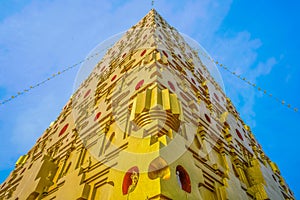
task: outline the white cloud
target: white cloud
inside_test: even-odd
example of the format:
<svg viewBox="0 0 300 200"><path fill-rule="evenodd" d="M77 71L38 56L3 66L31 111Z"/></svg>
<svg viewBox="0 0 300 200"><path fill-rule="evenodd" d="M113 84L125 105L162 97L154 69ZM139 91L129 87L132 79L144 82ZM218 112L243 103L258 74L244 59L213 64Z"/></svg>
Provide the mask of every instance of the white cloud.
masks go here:
<svg viewBox="0 0 300 200"><path fill-rule="evenodd" d="M254 64L257 58L257 51L261 45L261 41L258 39L252 39L250 33L246 31L242 31L233 35L228 33L223 36L224 37L215 36L215 40L210 42L212 42L211 49L213 57L214 57L228 65L230 68L238 73L244 73L248 71L250 67Z"/></svg>
<svg viewBox="0 0 300 200"><path fill-rule="evenodd" d="M167 20L170 24L174 26L179 31L191 36L199 41L205 46L207 40L211 40L214 34L217 30L229 11L231 6L232 0L215 1L216 0L207 0L199 1L189 0L187 1L182 1L177 4L171 4L166 1L158 1L157 4L162 8L169 8L167 9L162 9L162 14Z"/></svg>
<svg viewBox="0 0 300 200"><path fill-rule="evenodd" d="M265 62L258 62L257 58L258 56L257 50L261 47L262 43L258 38L252 38L250 33L246 31L243 31L235 34L227 33L222 37L216 35L216 42L212 44L211 51L213 53L213 57L217 59L221 63L225 64L230 70L244 77L252 83L257 83L258 78L268 75L277 63L277 59L273 57L268 58ZM255 127L255 114L254 107L256 98L261 94L256 89L235 77L231 74L221 69L227 94L233 101L234 105L238 108L238 112L240 112L242 117L251 127Z"/></svg>
<svg viewBox="0 0 300 200"><path fill-rule="evenodd" d="M272 57L270 58L265 62L259 62L259 63L255 69L254 68L254 73L253 73L255 77L267 75L271 72L272 68L279 62L275 59L277 58Z"/></svg>
<svg viewBox="0 0 300 200"><path fill-rule="evenodd" d="M113 33L114 30L118 30L118 25L114 26L109 26L114 23L114 14L110 13L111 6L111 2L79 1L57 1L33 1L29 4L19 13L9 17L0 23L0 40L1 52L0 63L1 61L0 85L4 85L10 88L16 89L20 86L28 85L32 83L33 77L44 77L56 71L66 65L72 64L78 61L92 48L98 43Z"/></svg>

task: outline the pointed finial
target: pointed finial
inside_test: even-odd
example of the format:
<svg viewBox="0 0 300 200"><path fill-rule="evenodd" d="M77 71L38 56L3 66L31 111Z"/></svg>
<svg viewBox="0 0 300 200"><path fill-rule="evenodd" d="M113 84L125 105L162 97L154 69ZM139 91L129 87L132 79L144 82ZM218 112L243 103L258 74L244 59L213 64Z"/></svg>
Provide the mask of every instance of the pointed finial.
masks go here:
<svg viewBox="0 0 300 200"><path fill-rule="evenodd" d="M153 0L152 0L152 3L151 4L153 8L154 6L155 1Z"/></svg>

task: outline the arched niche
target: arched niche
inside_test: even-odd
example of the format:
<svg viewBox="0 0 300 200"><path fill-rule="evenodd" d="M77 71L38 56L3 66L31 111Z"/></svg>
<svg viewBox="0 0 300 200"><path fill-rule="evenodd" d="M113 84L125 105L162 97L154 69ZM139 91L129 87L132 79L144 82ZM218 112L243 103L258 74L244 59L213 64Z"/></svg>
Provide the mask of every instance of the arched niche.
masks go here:
<svg viewBox="0 0 300 200"><path fill-rule="evenodd" d="M191 184L190 177L186 170L180 165L179 164L176 168L176 175L178 183L181 189L185 191L186 192L191 193Z"/></svg>
<svg viewBox="0 0 300 200"><path fill-rule="evenodd" d="M123 196L124 195L128 194L134 191L136 186L138 182L139 176L139 170L137 166L135 166L131 168L125 173L123 180L122 189Z"/></svg>

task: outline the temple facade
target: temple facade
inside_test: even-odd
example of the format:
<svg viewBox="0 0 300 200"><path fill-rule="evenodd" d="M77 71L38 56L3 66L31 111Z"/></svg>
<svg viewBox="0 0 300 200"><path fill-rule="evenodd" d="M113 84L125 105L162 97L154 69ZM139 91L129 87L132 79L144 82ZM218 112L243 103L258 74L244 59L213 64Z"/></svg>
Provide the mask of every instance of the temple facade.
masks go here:
<svg viewBox="0 0 300 200"><path fill-rule="evenodd" d="M210 58L203 50L192 48L174 27L170 26L153 8L146 16L124 34L105 54L95 67L92 72L71 97L55 121L48 127L29 152L19 158L13 171L0 186L0 200L38 200L156 200L160 199L169 200L201 200L245 200L249 199L262 200L291 200L295 198L281 175L277 165L266 156L251 131L250 127L245 124L229 98L225 94L208 70L207 62Z"/></svg>

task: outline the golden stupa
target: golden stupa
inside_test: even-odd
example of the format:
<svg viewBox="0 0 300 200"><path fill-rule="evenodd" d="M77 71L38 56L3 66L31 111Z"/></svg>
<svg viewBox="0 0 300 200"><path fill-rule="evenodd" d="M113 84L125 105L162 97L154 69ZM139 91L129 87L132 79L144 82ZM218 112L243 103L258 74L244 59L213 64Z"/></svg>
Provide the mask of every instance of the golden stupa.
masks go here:
<svg viewBox="0 0 300 200"><path fill-rule="evenodd" d="M207 69L204 50L199 53L189 45L176 29L170 26L153 8L144 18L125 33L107 52L94 68L92 72L72 96L58 117L42 135L28 153L20 157L14 169L5 181L0 186L0 200L127 200L152 200L156 199L193 200L244 200L251 199L262 200L269 199L274 200L295 199L282 177L278 168L264 153L248 126L244 123L229 99Z"/></svg>

